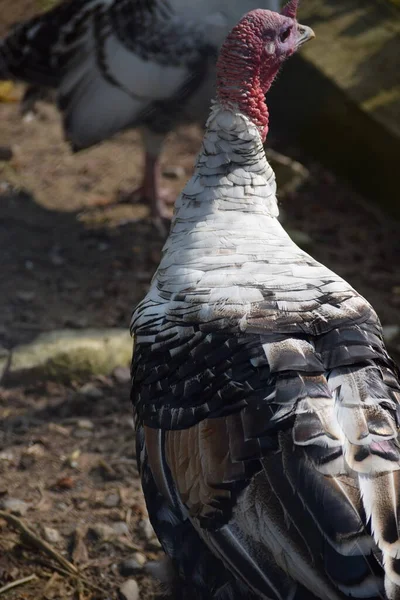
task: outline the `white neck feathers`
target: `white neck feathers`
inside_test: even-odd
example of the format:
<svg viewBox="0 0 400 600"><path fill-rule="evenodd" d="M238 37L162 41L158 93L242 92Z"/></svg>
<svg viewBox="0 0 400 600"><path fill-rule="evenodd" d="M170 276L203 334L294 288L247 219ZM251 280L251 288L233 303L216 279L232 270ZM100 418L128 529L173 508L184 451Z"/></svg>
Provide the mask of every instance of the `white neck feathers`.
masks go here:
<svg viewBox="0 0 400 600"><path fill-rule="evenodd" d="M216 101L212 108L203 142L202 149L197 160L193 177L189 181L177 201L175 215L171 233L177 232L177 224L181 230L182 221L189 221L193 224L196 219L210 218L213 214L218 221L221 217L220 213L230 213L233 219L235 213L258 215L262 214L271 217L277 217L279 212L277 207L275 174L266 159L260 135L256 126L245 116L232 109L225 109Z"/></svg>

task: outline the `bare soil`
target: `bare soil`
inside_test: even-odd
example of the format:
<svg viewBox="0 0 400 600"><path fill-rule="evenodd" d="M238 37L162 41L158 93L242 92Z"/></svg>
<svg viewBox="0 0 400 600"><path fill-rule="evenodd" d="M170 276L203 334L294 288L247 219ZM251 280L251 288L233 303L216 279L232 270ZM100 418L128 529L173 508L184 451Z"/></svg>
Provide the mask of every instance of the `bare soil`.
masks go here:
<svg viewBox="0 0 400 600"><path fill-rule="evenodd" d="M58 599L100 600L116 598L118 588L126 578L119 573L123 561L139 554L143 561L157 559L160 553L157 542L147 532L148 522L138 479L128 384L105 378L92 382L99 395L91 398L75 386L65 387L54 383L3 390L0 399L0 503L13 501L13 508L17 513L21 508L14 505L17 499L24 502L21 519L37 537L49 542L53 549L80 569L80 579L70 576L58 560L31 543L12 526L0 518L0 587L34 574L36 579L6 592L4 597L11 600ZM142 599L153 599L158 590L155 582L140 573L133 575L139 585ZM49 538L47 529L56 530L58 539ZM103 532L104 527L112 528Z"/></svg>
<svg viewBox="0 0 400 600"><path fill-rule="evenodd" d="M93 327L128 326L132 309L145 293L159 258L164 239L149 220L146 205L113 205L117 192L139 185L143 160L140 134L132 130L82 154L72 155L63 140L59 116L53 107L42 104L35 119L21 119L16 102L0 103L0 145L13 148L13 160L0 162L0 255L1 259L0 344L7 348L32 339L40 332L65 327ZM3 594L6 599L96 599L117 598L117 590L126 578L120 574L120 564L137 550L149 561L159 556L156 543L146 532L146 517L137 474L128 382L118 372L115 377L93 379L84 389L77 382L67 386L49 382L0 390L0 501L20 500L28 504L22 520L39 538L46 538L45 526L57 530L60 540L49 544L80 569L81 579L65 574L55 558L31 546L10 523L0 519L0 588L11 582L35 574L36 578ZM287 227L310 235L310 253L346 278L371 301L386 326L400 324L400 224L392 222L353 191L351 187L317 164L311 163L299 148L283 146L278 149L305 163L311 174L300 190L281 198ZM171 175L163 183L177 193L189 176L202 134L196 127L187 127L171 135L163 156L163 166ZM38 8L33 0L0 0L0 33L13 21L19 19ZM157 585L141 573L136 575L142 600L155 597ZM98 524L115 526L120 531L112 540L99 534Z"/></svg>

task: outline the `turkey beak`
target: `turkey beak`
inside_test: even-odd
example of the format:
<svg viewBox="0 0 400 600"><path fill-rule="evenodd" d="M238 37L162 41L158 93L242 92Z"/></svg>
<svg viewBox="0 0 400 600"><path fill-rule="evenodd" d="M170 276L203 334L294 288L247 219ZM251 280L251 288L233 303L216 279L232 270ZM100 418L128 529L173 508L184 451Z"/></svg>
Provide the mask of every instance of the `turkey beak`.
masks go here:
<svg viewBox="0 0 400 600"><path fill-rule="evenodd" d="M314 32L310 27L299 24L297 26L297 40L296 49L300 48L303 44L312 39L316 37Z"/></svg>

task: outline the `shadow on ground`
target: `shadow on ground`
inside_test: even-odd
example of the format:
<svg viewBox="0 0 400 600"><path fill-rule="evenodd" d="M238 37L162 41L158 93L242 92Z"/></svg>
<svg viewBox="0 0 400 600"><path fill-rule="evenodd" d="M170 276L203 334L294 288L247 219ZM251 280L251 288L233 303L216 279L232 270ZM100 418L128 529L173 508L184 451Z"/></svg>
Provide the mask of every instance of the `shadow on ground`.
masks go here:
<svg viewBox="0 0 400 600"><path fill-rule="evenodd" d="M36 203L27 192L6 194L0 197L0 246L2 281L0 343L9 346L32 339L39 332L65 327L128 327L131 311L138 300L143 296L158 261L163 240L149 221L139 220L135 223L117 226L96 222L89 224L84 220L92 217L95 211L75 213L59 212L47 209Z"/></svg>

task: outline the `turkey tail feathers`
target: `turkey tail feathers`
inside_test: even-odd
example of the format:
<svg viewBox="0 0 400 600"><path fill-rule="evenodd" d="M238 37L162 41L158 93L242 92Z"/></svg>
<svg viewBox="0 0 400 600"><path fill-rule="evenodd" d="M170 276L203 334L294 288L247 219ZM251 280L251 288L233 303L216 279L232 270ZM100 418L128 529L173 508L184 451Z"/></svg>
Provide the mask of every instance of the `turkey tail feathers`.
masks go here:
<svg viewBox="0 0 400 600"><path fill-rule="evenodd" d="M362 368L349 368L333 370L328 381L335 400L337 419L344 434L343 446L345 459L350 469L358 475L358 483L366 516L376 543L383 555L383 563L385 570L385 590L389 600L400 599L400 547L399 524L400 490L400 451L398 437L398 421L397 414L399 390L390 372L377 366L369 366Z"/></svg>
<svg viewBox="0 0 400 600"><path fill-rule="evenodd" d="M289 520L307 542L311 543L313 556L321 553L324 557L324 568L329 577L345 595L356 597L381 597L378 570L381 563L385 570L385 593L389 600L400 599L400 537L399 533L400 479L400 452L398 433L399 384L384 353L374 362L365 359L353 365L327 369L326 364L333 357L323 356L324 368L318 369L319 354L311 343L293 338L282 344L262 344L272 371L276 374L275 394L271 401L277 408L271 421L280 422L281 428L294 413L291 432L279 433L283 463L277 474L276 454L273 462L263 459L264 471ZM295 518L297 497L311 520ZM318 535L311 535L315 526L326 542L323 548L318 548ZM288 371L288 365L297 364L297 371ZM284 356L288 349L290 354L290 362ZM361 337L362 329L353 336ZM292 490L292 494L288 491L286 481Z"/></svg>

